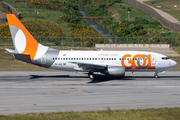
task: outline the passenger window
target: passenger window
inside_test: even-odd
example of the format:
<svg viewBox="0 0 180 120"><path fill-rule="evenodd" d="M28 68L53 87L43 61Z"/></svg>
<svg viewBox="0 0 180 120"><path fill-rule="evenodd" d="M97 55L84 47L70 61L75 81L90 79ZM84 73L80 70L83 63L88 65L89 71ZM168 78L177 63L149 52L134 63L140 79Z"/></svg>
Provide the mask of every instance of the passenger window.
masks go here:
<svg viewBox="0 0 180 120"><path fill-rule="evenodd" d="M86 58L83 59L86 60Z"/></svg>
<svg viewBox="0 0 180 120"><path fill-rule="evenodd" d="M124 58L121 59L124 60Z"/></svg>
<svg viewBox="0 0 180 120"><path fill-rule="evenodd" d="M111 60L111 58L108 59Z"/></svg>
<svg viewBox="0 0 180 120"><path fill-rule="evenodd" d="M54 61L54 58L53 59Z"/></svg>
<svg viewBox="0 0 180 120"><path fill-rule="evenodd" d="M89 58L86 59L89 60Z"/></svg>
<svg viewBox="0 0 180 120"><path fill-rule="evenodd" d="M97 59L100 60L100 58Z"/></svg>
<svg viewBox="0 0 180 120"><path fill-rule="evenodd" d="M65 59L68 60L68 58Z"/></svg>
<svg viewBox="0 0 180 120"><path fill-rule="evenodd" d="M126 59L129 60L129 58Z"/></svg>
<svg viewBox="0 0 180 120"><path fill-rule="evenodd" d="M73 58L70 59L73 60Z"/></svg>
<svg viewBox="0 0 180 120"><path fill-rule="evenodd" d="M113 59L116 60L116 58Z"/></svg>
<svg viewBox="0 0 180 120"><path fill-rule="evenodd" d="M107 59L108 61L108 58Z"/></svg>
<svg viewBox="0 0 180 120"><path fill-rule="evenodd" d="M81 58L78 59L81 60Z"/></svg>
<svg viewBox="0 0 180 120"><path fill-rule="evenodd" d="M91 61L91 58L90 59Z"/></svg>
<svg viewBox="0 0 180 120"><path fill-rule="evenodd" d="M106 58L103 59L106 60Z"/></svg>
<svg viewBox="0 0 180 120"><path fill-rule="evenodd" d="M65 58L62 59L65 60Z"/></svg>
<svg viewBox="0 0 180 120"><path fill-rule="evenodd" d="M83 61L83 58L82 59Z"/></svg>
<svg viewBox="0 0 180 120"><path fill-rule="evenodd" d="M75 58L74 59L75 61Z"/></svg>
<svg viewBox="0 0 180 120"><path fill-rule="evenodd" d="M91 59L94 60L94 58Z"/></svg>
<svg viewBox="0 0 180 120"><path fill-rule="evenodd" d="M94 59L97 60L97 58Z"/></svg>
<svg viewBox="0 0 180 120"><path fill-rule="evenodd" d="M62 58L61 59L62 61Z"/></svg>
<svg viewBox="0 0 180 120"><path fill-rule="evenodd" d="M77 59L78 61L78 58Z"/></svg>
<svg viewBox="0 0 180 120"><path fill-rule="evenodd" d="M121 60L121 58L118 59Z"/></svg>
<svg viewBox="0 0 180 120"><path fill-rule="evenodd" d="M113 61L113 58L112 59Z"/></svg>

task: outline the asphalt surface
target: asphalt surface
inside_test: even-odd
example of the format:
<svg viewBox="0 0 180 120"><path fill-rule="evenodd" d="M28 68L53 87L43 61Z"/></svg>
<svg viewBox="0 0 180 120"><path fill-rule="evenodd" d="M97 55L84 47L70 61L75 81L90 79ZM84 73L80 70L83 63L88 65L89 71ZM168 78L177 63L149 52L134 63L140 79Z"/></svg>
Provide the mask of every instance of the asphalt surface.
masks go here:
<svg viewBox="0 0 180 120"><path fill-rule="evenodd" d="M65 72L59 71L0 71L0 114L31 113L37 113L60 112L91 111L104 110L108 109L115 110L119 109L123 110L128 109L146 109L151 108L174 107L180 107L180 71L168 71L164 73L158 75L161 77L157 79L153 78L154 73L131 73L127 72L126 77L122 78L114 77L106 77L100 74L96 74L96 79L92 81L88 78L86 73Z"/></svg>

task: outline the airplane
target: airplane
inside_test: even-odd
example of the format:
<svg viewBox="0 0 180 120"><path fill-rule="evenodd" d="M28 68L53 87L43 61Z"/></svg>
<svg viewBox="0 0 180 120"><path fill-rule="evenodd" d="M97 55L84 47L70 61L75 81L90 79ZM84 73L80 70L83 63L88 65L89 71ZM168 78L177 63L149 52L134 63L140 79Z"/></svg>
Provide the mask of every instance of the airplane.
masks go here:
<svg viewBox="0 0 180 120"><path fill-rule="evenodd" d="M99 72L106 75L113 76L124 76L126 71L137 72L155 72L154 77L157 78L159 77L158 74L164 71L177 65L175 61L170 59L165 55L153 52L137 51L102 51L104 50L98 51L88 51L58 50L42 45L36 41L34 37L30 33L23 25L14 14L6 14L7 18L15 50L10 49L6 49L8 53L12 54L14 58L28 63L48 68L67 71L73 71L88 72L88 76L91 80L95 78L94 72Z"/></svg>

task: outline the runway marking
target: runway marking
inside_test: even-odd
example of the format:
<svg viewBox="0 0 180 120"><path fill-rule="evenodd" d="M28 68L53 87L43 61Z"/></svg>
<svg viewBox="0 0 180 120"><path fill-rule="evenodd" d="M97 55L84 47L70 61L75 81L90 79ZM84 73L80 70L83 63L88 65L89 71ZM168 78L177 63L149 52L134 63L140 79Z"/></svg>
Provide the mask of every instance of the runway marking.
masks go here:
<svg viewBox="0 0 180 120"><path fill-rule="evenodd" d="M69 99L67 100L68 99L62 100L46 100L32 101L16 101L4 102L0 102L1 103L23 103L38 102L42 102L40 103L45 102L58 102L59 101L60 102L67 101L65 102L70 101L85 101L100 100L115 100L120 99L118 100L125 99L146 99L153 98L151 99L158 98L176 98L180 97L180 96L153 96L151 97L134 97L120 98L100 98L86 99L76 99L72 100L74 99L70 100ZM80 88L79 91L81 90Z"/></svg>
<svg viewBox="0 0 180 120"><path fill-rule="evenodd" d="M81 92L83 90L81 89L73 88L77 90L78 91L71 92L69 93L74 93Z"/></svg>
<svg viewBox="0 0 180 120"><path fill-rule="evenodd" d="M73 89L77 91L70 92L56 93L52 93L52 91L51 91L48 93L37 94L33 94L19 95L10 95L4 96L0 96L1 98L4 97L12 97L19 96L19 97L23 96L21 97L26 96L33 96L46 95L55 95L62 94L75 93L83 91L81 90L83 89L73 88L69 88L55 87L50 87L46 88L41 88L44 89L56 88L60 89L58 88L61 88L60 91L63 91L63 89Z"/></svg>
<svg viewBox="0 0 180 120"><path fill-rule="evenodd" d="M137 107L138 110L140 106L141 107L144 106L142 107L151 106L162 106L169 105L167 106L172 105L177 105L175 106L180 105L180 103L176 103L174 104L154 104L140 105L123 105L109 106L94 106L90 107L92 106L84 107L60 107L46 108L42 108L28 109L12 109L0 110L1 111L6 111L4 112L11 111L23 111L27 110L25 111L30 110L53 110L54 108L54 110L67 109L65 110L72 109L78 109L87 108L85 109L94 108L104 108L111 107L109 108L122 107ZM126 108L121 108L124 109Z"/></svg>

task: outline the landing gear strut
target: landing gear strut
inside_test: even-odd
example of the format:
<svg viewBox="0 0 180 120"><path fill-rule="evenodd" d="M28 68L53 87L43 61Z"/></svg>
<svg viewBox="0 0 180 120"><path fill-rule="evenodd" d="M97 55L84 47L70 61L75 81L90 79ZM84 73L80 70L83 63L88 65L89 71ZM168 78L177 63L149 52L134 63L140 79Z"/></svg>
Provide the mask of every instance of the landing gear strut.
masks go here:
<svg viewBox="0 0 180 120"><path fill-rule="evenodd" d="M156 72L154 75L155 78L159 78L158 74Z"/></svg>
<svg viewBox="0 0 180 120"><path fill-rule="evenodd" d="M91 80L95 79L93 78L95 77L93 72L89 72L88 75Z"/></svg>

